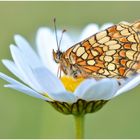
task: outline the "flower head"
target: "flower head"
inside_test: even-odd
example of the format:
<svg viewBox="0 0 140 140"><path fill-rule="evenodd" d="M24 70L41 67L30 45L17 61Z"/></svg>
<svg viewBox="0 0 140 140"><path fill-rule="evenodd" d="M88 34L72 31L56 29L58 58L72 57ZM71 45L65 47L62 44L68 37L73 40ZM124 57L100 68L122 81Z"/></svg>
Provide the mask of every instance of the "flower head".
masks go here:
<svg viewBox="0 0 140 140"><path fill-rule="evenodd" d="M66 114L77 114L94 112L98 110L109 100L137 86L140 82L140 75L133 76L127 79L121 79L121 80L105 78L100 80L96 80L92 78L90 79L74 79L70 77L64 76L59 79L56 75L57 75L57 71L58 67L56 63L54 62L52 54L52 50L56 48L55 39L53 33L50 29L46 28L40 28L37 33L36 44L37 42L37 54L33 49L27 41L23 37L19 35L15 35L15 45L10 45L10 49L13 61L9 60L2 60L3 64L20 80L16 80L8 76L3 73L0 73L0 77L8 82L10 84L6 84L5 87L15 89L31 96L39 98L44 100L50 103L58 110ZM96 24L92 24L87 26L80 37L79 41L95 33L100 30ZM74 44L69 36L66 33L63 40L61 49L64 51ZM102 25L102 29L105 28L111 24ZM60 36L61 32L58 32L58 36Z"/></svg>

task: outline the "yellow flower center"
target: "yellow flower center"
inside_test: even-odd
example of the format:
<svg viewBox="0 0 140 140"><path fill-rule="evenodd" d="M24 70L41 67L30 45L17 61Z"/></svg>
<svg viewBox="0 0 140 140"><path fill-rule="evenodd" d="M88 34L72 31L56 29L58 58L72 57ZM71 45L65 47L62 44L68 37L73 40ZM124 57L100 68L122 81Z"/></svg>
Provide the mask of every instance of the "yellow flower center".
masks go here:
<svg viewBox="0 0 140 140"><path fill-rule="evenodd" d="M60 78L61 81L67 90L71 92L75 92L74 91L77 87L84 79L83 78L79 78L75 79L71 77L65 76L64 76Z"/></svg>

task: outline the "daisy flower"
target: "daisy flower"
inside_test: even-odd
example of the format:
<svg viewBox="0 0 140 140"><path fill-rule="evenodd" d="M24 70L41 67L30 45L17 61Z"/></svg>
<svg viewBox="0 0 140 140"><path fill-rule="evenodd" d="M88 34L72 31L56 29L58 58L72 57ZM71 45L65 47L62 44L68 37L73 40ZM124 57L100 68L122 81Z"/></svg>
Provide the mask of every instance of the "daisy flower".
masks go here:
<svg viewBox="0 0 140 140"><path fill-rule="evenodd" d="M97 111L103 107L105 103L106 103L113 98L137 86L140 82L140 75L135 75L127 79L121 79L121 80L106 78L100 80L90 79L74 79L70 77L65 76L65 75L58 79L57 75L58 65L54 62L52 52L53 49L56 50L56 43L54 33L51 29L43 27L38 30L36 39L37 51L33 50L33 49L27 41L26 39L19 35L15 35L14 39L15 41L15 45L13 44L10 45L10 49L13 61L5 59L2 62L8 70L14 74L18 79L18 80L8 76L4 73L0 73L0 77L9 83L4 86L10 88L11 88L19 91L34 97L39 98L49 103L56 109L61 112L65 114L74 114L75 116L79 116ZM94 24L88 25L83 31L78 41L82 40L91 35L99 31L99 30L104 29L112 25L113 24L109 23L104 25L99 29L98 25ZM67 33L66 33L63 38L61 46L62 51L65 51L74 44L74 43ZM58 39L60 36L62 32L58 31Z"/></svg>

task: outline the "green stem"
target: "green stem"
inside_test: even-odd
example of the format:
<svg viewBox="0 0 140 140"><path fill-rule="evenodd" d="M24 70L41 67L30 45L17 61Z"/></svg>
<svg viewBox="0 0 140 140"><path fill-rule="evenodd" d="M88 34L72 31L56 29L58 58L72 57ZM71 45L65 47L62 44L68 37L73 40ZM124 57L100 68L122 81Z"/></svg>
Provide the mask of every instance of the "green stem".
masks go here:
<svg viewBox="0 0 140 140"><path fill-rule="evenodd" d="M84 137L84 115L75 115L75 123L76 135L76 139L83 139Z"/></svg>

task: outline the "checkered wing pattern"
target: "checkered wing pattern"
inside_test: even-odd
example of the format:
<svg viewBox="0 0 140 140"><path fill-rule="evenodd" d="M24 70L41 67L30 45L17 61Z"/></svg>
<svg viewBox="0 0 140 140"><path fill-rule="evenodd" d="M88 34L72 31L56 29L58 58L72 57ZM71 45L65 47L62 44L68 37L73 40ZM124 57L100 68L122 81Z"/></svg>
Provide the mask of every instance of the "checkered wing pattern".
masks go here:
<svg viewBox="0 0 140 140"><path fill-rule="evenodd" d="M135 72L139 72L140 66L140 21L138 21L132 24L126 22L122 22L109 28L94 35L73 46L70 48L65 52L65 57L68 58L70 64L77 67L88 77L94 77L98 78L109 77L113 77L120 78L127 77Z"/></svg>

